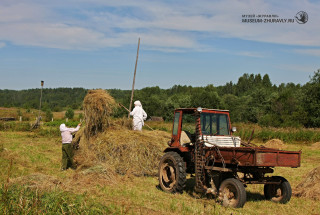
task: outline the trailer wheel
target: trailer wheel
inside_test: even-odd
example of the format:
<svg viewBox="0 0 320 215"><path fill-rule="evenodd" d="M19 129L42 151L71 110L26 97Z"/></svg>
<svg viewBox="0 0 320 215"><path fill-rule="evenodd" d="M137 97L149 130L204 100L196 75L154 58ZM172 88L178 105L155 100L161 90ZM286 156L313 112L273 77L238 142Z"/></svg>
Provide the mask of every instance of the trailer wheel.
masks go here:
<svg viewBox="0 0 320 215"><path fill-rule="evenodd" d="M218 199L221 203L223 206L228 207L238 208L243 207L246 201L246 192L243 184L238 180L234 178L228 178L221 183L219 190L219 195Z"/></svg>
<svg viewBox="0 0 320 215"><path fill-rule="evenodd" d="M159 184L162 190L166 192L173 193L182 193L186 185L186 167L185 163L182 158L178 153L170 151L172 152L167 152L161 159L159 165Z"/></svg>
<svg viewBox="0 0 320 215"><path fill-rule="evenodd" d="M265 184L264 187L264 194L266 199L271 201L280 203L284 204L288 202L291 199L292 191L290 184L285 178L278 176L273 176L274 180L279 181L280 179L281 183L279 184Z"/></svg>

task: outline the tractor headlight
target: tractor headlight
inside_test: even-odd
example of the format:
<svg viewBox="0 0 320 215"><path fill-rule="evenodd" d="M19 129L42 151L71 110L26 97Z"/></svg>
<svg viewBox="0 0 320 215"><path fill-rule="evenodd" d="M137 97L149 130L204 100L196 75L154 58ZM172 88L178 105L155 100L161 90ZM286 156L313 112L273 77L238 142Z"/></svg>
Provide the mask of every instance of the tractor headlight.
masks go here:
<svg viewBox="0 0 320 215"><path fill-rule="evenodd" d="M202 112L202 108L200 107L198 107L197 110L200 114Z"/></svg>

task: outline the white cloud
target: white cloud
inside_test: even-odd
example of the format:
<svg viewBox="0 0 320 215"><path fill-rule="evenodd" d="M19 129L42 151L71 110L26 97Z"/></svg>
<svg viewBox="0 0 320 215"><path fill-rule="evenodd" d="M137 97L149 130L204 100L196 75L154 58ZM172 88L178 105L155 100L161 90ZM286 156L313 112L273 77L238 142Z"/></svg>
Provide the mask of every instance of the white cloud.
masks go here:
<svg viewBox="0 0 320 215"><path fill-rule="evenodd" d="M277 68L281 70L284 70L289 71L293 73L307 73L309 74L318 69L317 67L313 65L310 65L306 64L308 65L294 64L285 64L281 65L278 65Z"/></svg>
<svg viewBox="0 0 320 215"><path fill-rule="evenodd" d="M204 47L203 38L235 38L246 40L279 44L306 46L320 46L320 41L318 37L320 30L317 26L320 21L319 11L320 7L319 3L298 0L290 1L269 1L257 0L237 1L233 0L221 1L187 1L176 3L171 3L144 1L120 1L86 0L66 2L56 1L46 4L36 0L25 3L20 3L4 0L0 5L0 40L10 41L14 44L46 47L64 49L93 49L124 46L130 44L136 44L137 38L141 37L143 43L148 49L170 51L181 51L187 49L198 51ZM300 10L306 10L309 15L309 21L304 25L297 24L263 23L257 24L241 23L243 14L275 14L281 16L278 18L292 18ZM259 54L248 51L237 54L257 57Z"/></svg>
<svg viewBox="0 0 320 215"><path fill-rule="evenodd" d="M295 49L294 52L301 54L311 55L313 56L320 57L320 49Z"/></svg>

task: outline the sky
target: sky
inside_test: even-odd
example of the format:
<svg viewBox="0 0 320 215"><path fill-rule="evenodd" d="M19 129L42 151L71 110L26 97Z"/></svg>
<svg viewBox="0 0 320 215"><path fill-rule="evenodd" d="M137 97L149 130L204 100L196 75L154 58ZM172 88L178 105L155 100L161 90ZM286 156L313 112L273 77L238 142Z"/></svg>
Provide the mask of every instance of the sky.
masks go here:
<svg viewBox="0 0 320 215"><path fill-rule="evenodd" d="M209 84L220 86L230 82L237 83L238 78L245 73L267 75L268 74L273 84L287 83L306 84L320 67L320 1L316 0L191 0L164 0L160 1L150 0L113 0L0 0L0 89L10 89L15 90L39 88L42 79L46 88L73 87L113 89L131 89L137 53L138 40L140 37L140 46L135 85L136 89L155 86L166 89L176 85L205 86ZM308 16L307 23L299 24L301 10Z"/></svg>

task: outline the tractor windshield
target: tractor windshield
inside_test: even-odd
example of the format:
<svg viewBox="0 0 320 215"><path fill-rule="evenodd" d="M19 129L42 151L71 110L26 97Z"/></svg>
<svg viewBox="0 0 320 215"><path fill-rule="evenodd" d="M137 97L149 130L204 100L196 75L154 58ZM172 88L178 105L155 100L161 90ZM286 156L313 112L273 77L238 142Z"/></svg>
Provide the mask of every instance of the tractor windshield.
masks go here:
<svg viewBox="0 0 320 215"><path fill-rule="evenodd" d="M230 135L229 121L228 116L227 114L211 113L201 113L201 126L202 134L207 135Z"/></svg>

